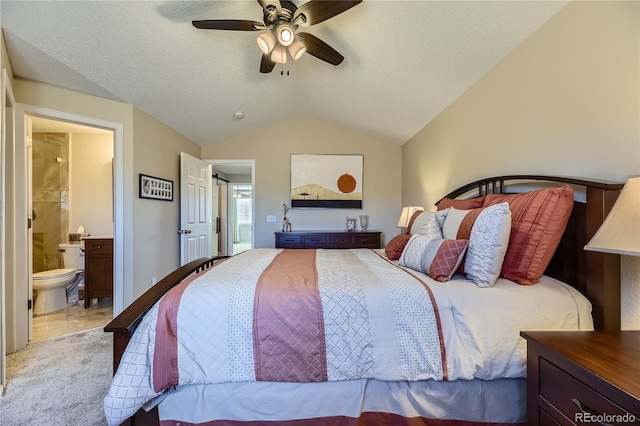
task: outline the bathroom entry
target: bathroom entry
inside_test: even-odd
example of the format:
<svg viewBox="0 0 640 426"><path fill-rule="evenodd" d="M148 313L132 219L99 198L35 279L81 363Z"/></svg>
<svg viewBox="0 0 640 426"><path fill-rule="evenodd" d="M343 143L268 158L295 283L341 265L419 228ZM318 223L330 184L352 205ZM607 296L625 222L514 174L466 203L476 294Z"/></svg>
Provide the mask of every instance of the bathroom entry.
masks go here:
<svg viewBox="0 0 640 426"><path fill-rule="evenodd" d="M41 118L32 117L31 171L32 217L32 276L50 275L54 271L81 267L82 262L71 265L64 265L62 251L65 244L72 242L79 244L78 237L88 234L113 235L114 220L113 209L113 166L112 161L114 153L113 132L102 129ZM64 309L78 309L78 300L82 297L83 275L81 270L76 279L63 287L64 295L55 296L68 300ZM74 324L63 324L69 315L57 315L61 323L55 326L62 334L80 331L83 320L77 317L72 319ZM33 328L39 338L54 337L41 334L35 318ZM50 312L44 312L50 319L54 318ZM94 323L89 323L86 328L96 327Z"/></svg>

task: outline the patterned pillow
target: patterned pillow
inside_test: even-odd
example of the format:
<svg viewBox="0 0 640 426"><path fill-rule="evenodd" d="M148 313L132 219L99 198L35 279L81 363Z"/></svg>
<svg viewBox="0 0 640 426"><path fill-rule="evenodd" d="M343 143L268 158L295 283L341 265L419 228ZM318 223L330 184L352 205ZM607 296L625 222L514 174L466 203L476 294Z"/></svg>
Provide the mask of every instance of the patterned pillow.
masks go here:
<svg viewBox="0 0 640 426"><path fill-rule="evenodd" d="M428 212L422 216L428 216L428 219L417 229L416 229L415 233L427 236L427 237L441 239L442 237L442 232L435 213L433 212Z"/></svg>
<svg viewBox="0 0 640 426"><path fill-rule="evenodd" d="M469 210L458 210L451 207L443 225L443 238L469 239L469 245L462 269L469 279L481 287L491 287L499 277L508 245L511 227L511 214L508 203L501 203L486 208Z"/></svg>
<svg viewBox="0 0 640 426"><path fill-rule="evenodd" d="M390 240L387 244L385 248L385 253L389 260L398 260L411 236L410 234L404 233L396 236Z"/></svg>
<svg viewBox="0 0 640 426"><path fill-rule="evenodd" d="M448 281L459 266L470 242L466 240L435 239L419 234L413 234L410 239L401 255L399 263L401 265L429 275L432 279L442 282Z"/></svg>

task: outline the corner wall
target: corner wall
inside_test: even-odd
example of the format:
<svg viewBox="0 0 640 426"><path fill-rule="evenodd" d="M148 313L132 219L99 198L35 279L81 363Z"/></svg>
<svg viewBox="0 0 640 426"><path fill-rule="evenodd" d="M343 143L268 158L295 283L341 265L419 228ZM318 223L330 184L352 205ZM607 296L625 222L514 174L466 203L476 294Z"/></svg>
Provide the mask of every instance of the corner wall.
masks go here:
<svg viewBox="0 0 640 426"><path fill-rule="evenodd" d="M535 174L573 176L624 182L628 176L640 174L640 3L621 1L573 1L564 8L403 146L402 197L404 203L417 202L430 207L442 196L461 185L486 177L513 174ZM623 328L640 328L640 292L623 269ZM634 264L639 258L628 259Z"/></svg>
<svg viewBox="0 0 640 426"><path fill-rule="evenodd" d="M71 233L76 232L79 226L83 226L86 232L96 235L114 235L113 162L114 154L113 133L71 133L70 138L70 155L69 226L64 233Z"/></svg>
<svg viewBox="0 0 640 426"><path fill-rule="evenodd" d="M123 307L127 306L137 297L151 286L151 276L159 278L179 266L179 245L177 239L177 226L179 214L178 193L174 194L174 203L144 200L138 200L138 173L145 173L174 180L174 184L179 184L179 151L185 151L199 157L200 147L168 127L131 105L105 99L37 82L15 79L14 86L17 101L25 104L115 123L123 123L123 207L124 211L122 228L123 232Z"/></svg>
<svg viewBox="0 0 640 426"><path fill-rule="evenodd" d="M396 224L401 210L400 186L401 147L346 128L304 115L299 115L216 143L203 146L202 159L255 160L255 217L255 247L274 247L274 232L282 230L282 204L290 205L290 154L364 154L363 187L363 209L291 209L288 214L293 230L341 230L345 228L346 217L356 217L361 214L368 214L370 218L369 229L383 231L383 245L399 232ZM277 215L276 223L266 223L266 215Z"/></svg>
<svg viewBox="0 0 640 426"><path fill-rule="evenodd" d="M159 280L180 266L180 240L177 232L180 227L180 152L185 152L199 159L201 147L136 107L133 107L133 131L135 142L133 149L133 179L129 182L133 190L133 228L135 232L135 238L133 242L133 297L137 298L152 285L152 278ZM140 173L173 181L174 201L163 201L139 198L139 177Z"/></svg>

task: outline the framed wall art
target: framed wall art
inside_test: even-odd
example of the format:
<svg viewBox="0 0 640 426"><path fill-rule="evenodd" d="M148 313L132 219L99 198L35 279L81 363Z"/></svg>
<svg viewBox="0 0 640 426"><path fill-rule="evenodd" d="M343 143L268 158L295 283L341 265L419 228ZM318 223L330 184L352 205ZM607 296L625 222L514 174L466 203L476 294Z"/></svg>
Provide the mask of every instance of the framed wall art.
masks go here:
<svg viewBox="0 0 640 426"><path fill-rule="evenodd" d="M290 195L292 208L348 208L361 209L363 198L363 155L291 154L291 190Z"/></svg>
<svg viewBox="0 0 640 426"><path fill-rule="evenodd" d="M139 174L139 197L166 201L173 201L173 182L169 180L163 179L142 174Z"/></svg>

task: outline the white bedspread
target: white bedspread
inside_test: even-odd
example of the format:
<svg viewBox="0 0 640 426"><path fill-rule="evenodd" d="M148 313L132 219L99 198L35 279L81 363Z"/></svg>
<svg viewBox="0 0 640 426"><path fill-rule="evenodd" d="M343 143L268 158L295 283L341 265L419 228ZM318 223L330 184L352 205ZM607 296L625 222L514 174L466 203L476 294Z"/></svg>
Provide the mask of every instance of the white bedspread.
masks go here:
<svg viewBox="0 0 640 426"><path fill-rule="evenodd" d="M463 278L441 284L418 272L403 269L380 256L379 251L363 250L317 250L318 285L326 323L331 316L326 307L340 305L337 299L344 298L349 306L366 307L364 328L371 334L363 339L348 320L327 325L327 352L335 352L335 346L353 341L360 341L358 362L365 361L356 376L344 373L346 362L339 357L349 352L339 349L339 356L327 356L328 380L351 380L361 378L384 380L440 380L438 368L445 372L446 380L473 379L521 378L526 376L526 344L519 334L523 330L593 330L589 302L573 288L546 277L534 286L523 286L501 279L491 288L480 288ZM202 302L202 312L221 313L201 328L207 337L197 333L191 336L179 331L178 358L180 366L180 385L211 383L253 381L255 368L246 352L247 365L239 365L236 355L218 351L219 341L228 349L229 339L236 339L235 348L251 346L237 331L229 331L224 325L231 317L235 322L252 321L248 307L253 305L251 299L241 306L229 307L230 299L234 303L252 293L263 270L281 250L275 249L258 249L246 252L225 262L191 284L184 292L183 298ZM119 424L164 390L154 391L152 380L158 310L157 304L147 315L132 337L105 401L105 414L110 425ZM433 333L415 329L417 324L433 324L433 318L421 311L415 301L428 305L428 292L435 298L436 315L440 326L439 335L447 364L438 366L438 357L431 353L433 345L413 341L420 336L433 340ZM210 300L195 292L199 285L207 292L223 289ZM218 363L213 367L200 361L204 355L194 354L197 349ZM200 310L188 309L193 321L203 324ZM343 326L348 339L338 339L333 347L330 335L339 336ZM402 316L407 312L426 317L417 321ZM400 319L400 325L388 323L394 316ZM229 299L230 295L240 292L246 296ZM432 358L426 364L420 351ZM191 340L193 345L183 346L184 340Z"/></svg>

